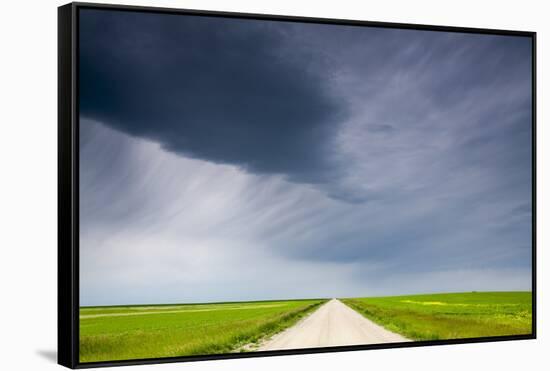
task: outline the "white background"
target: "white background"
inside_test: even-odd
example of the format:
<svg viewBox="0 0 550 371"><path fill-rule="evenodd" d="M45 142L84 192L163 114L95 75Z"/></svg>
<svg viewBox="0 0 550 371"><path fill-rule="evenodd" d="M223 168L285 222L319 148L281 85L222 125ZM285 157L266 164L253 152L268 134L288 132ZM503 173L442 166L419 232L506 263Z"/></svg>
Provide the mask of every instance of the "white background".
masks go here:
<svg viewBox="0 0 550 371"><path fill-rule="evenodd" d="M56 259L57 115L57 6L64 3L51 0L21 1L13 0L2 3L0 30L0 103L0 276L0 368L7 370L37 370L60 369L55 363L56 339ZM419 0L352 1L246 0L195 0L189 1L123 1L127 4L322 17L457 26L527 30L538 32L538 206L538 272L539 315L537 340L400 349L360 351L340 353L230 360L128 367L124 370L207 370L227 371L231 370L358 369L391 370L395 369L450 370L480 369L497 370L544 369L550 347L550 324L545 315L549 306L545 287L549 277L545 247L549 241L549 193L543 191L549 189L550 134L545 124L547 111L544 106L549 80L550 55L548 9L544 9L544 1L463 0L459 1Z"/></svg>

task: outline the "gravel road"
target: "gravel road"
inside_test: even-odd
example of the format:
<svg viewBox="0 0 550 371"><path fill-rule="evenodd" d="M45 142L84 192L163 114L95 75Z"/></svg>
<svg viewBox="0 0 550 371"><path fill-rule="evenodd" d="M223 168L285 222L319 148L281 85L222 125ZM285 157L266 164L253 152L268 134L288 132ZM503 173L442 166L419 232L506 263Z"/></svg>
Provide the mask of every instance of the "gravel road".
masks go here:
<svg viewBox="0 0 550 371"><path fill-rule="evenodd" d="M374 323L336 299L332 299L311 314L300 321L292 327L276 335L258 348L258 351L289 349L354 345L375 344L397 342L405 342L409 340L399 335L389 331Z"/></svg>

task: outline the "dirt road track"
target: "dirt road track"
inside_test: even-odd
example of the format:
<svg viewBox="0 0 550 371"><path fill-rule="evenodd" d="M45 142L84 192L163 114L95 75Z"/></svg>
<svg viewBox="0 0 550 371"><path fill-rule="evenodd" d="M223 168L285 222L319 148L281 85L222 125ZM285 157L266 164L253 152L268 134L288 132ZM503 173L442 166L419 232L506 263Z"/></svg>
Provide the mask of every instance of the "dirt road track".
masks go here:
<svg viewBox="0 0 550 371"><path fill-rule="evenodd" d="M409 340L397 334L391 332L374 323L336 299L332 299L310 315L292 327L276 335L258 348L259 351L305 348L353 345L375 344L397 342L404 342Z"/></svg>

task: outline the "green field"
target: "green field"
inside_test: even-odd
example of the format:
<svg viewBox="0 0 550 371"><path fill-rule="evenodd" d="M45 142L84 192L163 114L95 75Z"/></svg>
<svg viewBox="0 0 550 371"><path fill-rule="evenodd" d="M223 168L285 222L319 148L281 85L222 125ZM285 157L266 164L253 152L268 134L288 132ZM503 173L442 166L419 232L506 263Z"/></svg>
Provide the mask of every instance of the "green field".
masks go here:
<svg viewBox="0 0 550 371"><path fill-rule="evenodd" d="M400 334L412 340L427 340L450 339L506 335L531 334L532 317L531 292L472 292L470 293L458 293L423 295L342 299L341 301L373 321L392 331Z"/></svg>
<svg viewBox="0 0 550 371"><path fill-rule="evenodd" d="M86 362L214 354L253 350L255 344L296 323L299 319L316 310L326 299L311 300L269 301L202 304L93 307L80 308L80 362ZM532 309L530 292L473 292L441 294L339 299L366 317L390 330L413 340L431 340L526 334L531 334Z"/></svg>
<svg viewBox="0 0 550 371"><path fill-rule="evenodd" d="M80 362L87 362L164 357L234 352L244 345L256 342L262 338L280 331L292 325L305 315L314 310L326 300L310 300L242 302L211 304L163 305L104 307L81 307L80 312Z"/></svg>

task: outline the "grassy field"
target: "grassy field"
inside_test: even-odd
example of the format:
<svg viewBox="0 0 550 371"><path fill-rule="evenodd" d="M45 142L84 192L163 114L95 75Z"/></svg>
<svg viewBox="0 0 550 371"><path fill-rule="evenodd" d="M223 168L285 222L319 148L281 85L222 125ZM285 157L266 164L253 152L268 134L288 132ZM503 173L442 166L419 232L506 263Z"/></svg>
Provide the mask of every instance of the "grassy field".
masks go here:
<svg viewBox="0 0 550 371"><path fill-rule="evenodd" d="M390 330L413 340L435 340L507 335L530 334L532 317L531 292L473 292L471 293L458 293L404 296L342 299L343 302L368 318Z"/></svg>
<svg viewBox="0 0 550 371"><path fill-rule="evenodd" d="M278 332L292 325L305 315L316 309L324 300L297 300L295 301L275 301L208 304L133 306L109 307L84 307L80 309L80 362L86 362L209 354L216 353L226 353L238 350L243 345L256 342L262 338Z"/></svg>

